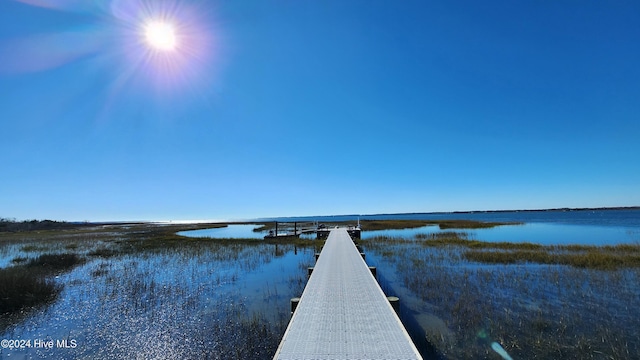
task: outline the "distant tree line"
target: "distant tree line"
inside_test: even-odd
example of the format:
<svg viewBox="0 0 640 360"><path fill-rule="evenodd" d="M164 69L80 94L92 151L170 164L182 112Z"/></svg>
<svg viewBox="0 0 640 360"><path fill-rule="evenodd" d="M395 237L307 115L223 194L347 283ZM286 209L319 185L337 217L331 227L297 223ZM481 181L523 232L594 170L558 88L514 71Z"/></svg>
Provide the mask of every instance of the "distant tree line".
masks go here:
<svg viewBox="0 0 640 360"><path fill-rule="evenodd" d="M0 218L0 232L14 232L23 231L44 230L57 229L77 227L77 224L70 223L62 221L42 220L33 220L17 221L14 219L4 218Z"/></svg>

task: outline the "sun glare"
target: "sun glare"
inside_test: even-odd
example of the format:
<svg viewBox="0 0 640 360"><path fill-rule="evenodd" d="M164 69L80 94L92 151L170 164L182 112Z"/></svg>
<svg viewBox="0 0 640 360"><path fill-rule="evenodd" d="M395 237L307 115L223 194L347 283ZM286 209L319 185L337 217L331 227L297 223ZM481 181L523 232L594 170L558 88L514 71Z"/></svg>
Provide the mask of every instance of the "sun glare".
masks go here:
<svg viewBox="0 0 640 360"><path fill-rule="evenodd" d="M146 24L144 29L146 42L149 47L163 51L170 51L175 49L177 44L175 30L173 25L169 23L161 21L151 21Z"/></svg>
<svg viewBox="0 0 640 360"><path fill-rule="evenodd" d="M187 87L208 86L204 81L210 78L217 62L216 51L218 45L215 24L206 7L195 6L192 1L170 0L112 0L111 11L116 18L121 41L114 41L123 56L123 70L119 79L120 86L134 82L146 87L145 91L152 88L154 94L169 94L173 95ZM202 4L208 2L196 2Z"/></svg>

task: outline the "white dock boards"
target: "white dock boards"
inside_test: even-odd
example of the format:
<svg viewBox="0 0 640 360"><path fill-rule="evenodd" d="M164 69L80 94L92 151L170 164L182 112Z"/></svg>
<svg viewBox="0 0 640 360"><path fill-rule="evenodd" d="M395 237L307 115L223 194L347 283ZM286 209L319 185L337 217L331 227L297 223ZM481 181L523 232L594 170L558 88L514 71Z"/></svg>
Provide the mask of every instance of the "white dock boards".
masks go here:
<svg viewBox="0 0 640 360"><path fill-rule="evenodd" d="M405 329L345 229L336 229L331 231L298 305L274 357L279 360L292 359L422 359Z"/></svg>

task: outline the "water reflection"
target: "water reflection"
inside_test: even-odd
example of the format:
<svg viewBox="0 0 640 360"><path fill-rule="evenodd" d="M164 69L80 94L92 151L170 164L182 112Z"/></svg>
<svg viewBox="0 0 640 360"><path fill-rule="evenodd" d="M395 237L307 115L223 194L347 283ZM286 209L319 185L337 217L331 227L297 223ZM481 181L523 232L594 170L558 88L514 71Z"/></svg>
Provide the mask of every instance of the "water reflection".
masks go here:
<svg viewBox="0 0 640 360"><path fill-rule="evenodd" d="M605 226L551 223L528 223L520 225L507 225L483 229L441 230L436 224L417 228L368 231L362 231L362 239L368 239L379 236L385 236L411 238L418 234L429 234L447 231L463 231L469 234L470 238L491 242L528 242L546 245L566 245L571 244L594 245L612 245L624 243L635 243L640 241L640 233L638 229L619 226ZM223 228L197 230L180 232L181 236L198 237L225 238L243 238L262 239L267 232L256 232L252 230L261 225L250 224L246 225L233 225ZM315 239L315 234L304 234L300 237L307 239Z"/></svg>
<svg viewBox="0 0 640 360"><path fill-rule="evenodd" d="M225 238L244 239L261 239L268 233L264 232L254 232L253 230L262 225L252 224L244 224L240 225L229 225L226 227L210 229L206 229L186 231L178 232L178 235L190 237L205 237L225 239Z"/></svg>
<svg viewBox="0 0 640 360"><path fill-rule="evenodd" d="M261 226L256 224L238 225L233 224L223 228L206 229L178 232L178 235L189 237L205 237L221 239L262 239L269 233L266 231L255 232L254 229ZM316 233L304 233L300 235L300 239L315 240L316 238ZM289 231L293 232L293 228Z"/></svg>
<svg viewBox="0 0 640 360"><path fill-rule="evenodd" d="M604 226L549 223L528 223L520 225L507 225L484 229L440 230L438 226L433 225L410 229L369 231L362 232L362 239L368 239L378 236L385 236L411 238L418 234L429 234L447 231L462 231L468 233L470 238L490 242L528 242L546 245L567 245L571 244L594 245L612 245L626 243L635 243L640 241L640 236L637 229L617 226Z"/></svg>
<svg viewBox="0 0 640 360"><path fill-rule="evenodd" d="M529 223L524 225L514 226L501 226L489 229L481 229L470 231L471 236L477 239L492 242L526 242L537 243L545 245L566 245L570 244L593 245L611 245L634 242L634 240L624 227L610 227L587 225L574 225L539 223Z"/></svg>

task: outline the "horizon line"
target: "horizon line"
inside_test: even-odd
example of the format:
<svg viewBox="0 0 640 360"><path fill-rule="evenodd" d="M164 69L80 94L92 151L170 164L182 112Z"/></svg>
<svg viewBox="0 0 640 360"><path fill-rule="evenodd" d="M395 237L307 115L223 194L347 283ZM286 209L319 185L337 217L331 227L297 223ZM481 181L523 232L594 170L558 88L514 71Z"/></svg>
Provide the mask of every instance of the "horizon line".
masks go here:
<svg viewBox="0 0 640 360"><path fill-rule="evenodd" d="M301 218L306 218L343 217L352 216L357 217L399 215L430 214L460 214L483 213L518 212L534 212L557 211L584 211L607 210L640 210L640 206L617 206L595 207L581 207L573 208L569 207L551 208L529 209L517 209L483 210L451 211L402 212L394 213L346 214L320 215L278 216L237 219L184 219L162 220L84 220L80 221L64 220L38 219L19 220L12 218L0 217L0 220L5 220L16 222L43 221L52 221L69 223L88 224L136 224L145 223L168 224L192 224L215 223L238 223L256 221L264 221L276 219Z"/></svg>

